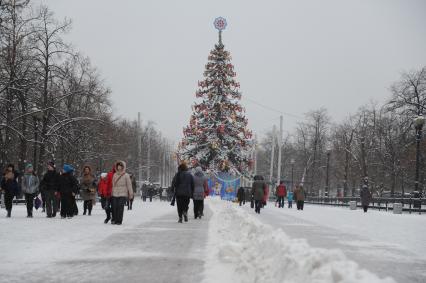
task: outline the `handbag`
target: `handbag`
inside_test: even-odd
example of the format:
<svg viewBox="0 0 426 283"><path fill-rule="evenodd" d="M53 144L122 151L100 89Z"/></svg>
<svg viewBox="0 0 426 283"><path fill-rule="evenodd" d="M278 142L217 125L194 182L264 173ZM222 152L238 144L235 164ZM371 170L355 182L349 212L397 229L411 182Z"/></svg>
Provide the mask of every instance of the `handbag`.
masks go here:
<svg viewBox="0 0 426 283"><path fill-rule="evenodd" d="M34 200L34 206L37 211L40 207L42 202L41 201L38 195Z"/></svg>
<svg viewBox="0 0 426 283"><path fill-rule="evenodd" d="M175 205L175 195L173 195L170 205L173 206Z"/></svg>

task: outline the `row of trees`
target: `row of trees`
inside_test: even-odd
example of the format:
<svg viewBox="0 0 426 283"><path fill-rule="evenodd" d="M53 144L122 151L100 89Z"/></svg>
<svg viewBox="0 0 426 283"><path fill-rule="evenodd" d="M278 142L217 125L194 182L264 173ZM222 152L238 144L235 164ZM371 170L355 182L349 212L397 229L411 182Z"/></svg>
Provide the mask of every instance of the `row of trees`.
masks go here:
<svg viewBox="0 0 426 283"><path fill-rule="evenodd" d="M0 5L0 169L9 163L15 163L22 170L27 162L32 162L40 175L43 171L47 160L55 160L58 164L71 163L79 167L84 163L92 164L98 172L108 170L115 159L127 159L130 170L137 172L141 163L134 153L138 148L137 134L138 130L137 122L113 118L109 96L111 92L99 76L96 68L91 65L89 58L85 57L64 40L64 35L71 29L71 21L67 19L58 21L46 6L33 7L29 0L1 0ZM168 147L161 134L149 123L141 130L143 154L141 158L146 164L148 142L151 146L150 157L154 160L161 160L161 155L167 153ZM152 168L152 175L157 177L160 166L148 162Z"/></svg>
<svg viewBox="0 0 426 283"><path fill-rule="evenodd" d="M292 172L295 185L303 181L308 191L312 194L325 193L328 179L328 184L332 194L337 193L338 188L346 197L355 194L364 177L369 177L370 186L380 195L385 191L389 191L392 196L396 192L410 192L415 188L416 162L416 137L421 139L421 130L415 129L416 118L424 114L426 105L426 67L419 70L403 74L400 80L391 86L391 94L389 100L383 105L373 103L360 107L358 111L343 121L338 123L331 122L327 110L323 108L307 113L303 122L299 123L295 132L284 139L282 146L282 176L287 180L291 181ZM277 142L275 137L270 132L260 143L258 154L258 173L268 176L269 172L272 140ZM420 140L419 145L419 182L418 189L423 190L425 182L424 161L422 153L426 152L426 143ZM276 158L273 163L278 163ZM416 121L421 122L422 118Z"/></svg>

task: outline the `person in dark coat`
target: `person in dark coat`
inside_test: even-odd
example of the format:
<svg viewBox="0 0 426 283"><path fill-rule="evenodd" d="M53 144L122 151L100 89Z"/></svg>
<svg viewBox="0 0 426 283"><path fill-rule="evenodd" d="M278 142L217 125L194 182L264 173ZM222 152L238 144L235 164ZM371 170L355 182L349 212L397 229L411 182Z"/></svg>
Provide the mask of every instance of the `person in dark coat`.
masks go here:
<svg viewBox="0 0 426 283"><path fill-rule="evenodd" d="M360 194L361 202L364 212L366 213L368 209L368 207L370 203L372 198L372 194L368 186L368 177L364 178L364 183L361 189Z"/></svg>
<svg viewBox="0 0 426 283"><path fill-rule="evenodd" d="M58 192L59 180L59 174L56 170L53 161L49 161L48 164L48 170L43 177L40 186L44 193L46 206L46 213L48 218L55 217L56 215L58 205L57 204L57 198L56 196Z"/></svg>
<svg viewBox="0 0 426 283"><path fill-rule="evenodd" d="M252 185L252 194L255 204L255 212L259 214L260 214L260 210L263 205L264 198L267 192L267 185L264 180L263 176L259 175L255 175L257 176L254 176L254 181Z"/></svg>
<svg viewBox="0 0 426 283"><path fill-rule="evenodd" d="M142 183L141 190L141 197L144 203L146 200L146 198L148 194L148 185L144 183L143 185Z"/></svg>
<svg viewBox="0 0 426 283"><path fill-rule="evenodd" d="M38 194L39 188L39 180L33 170L33 165L31 164L27 164L25 173L22 179L22 182L21 187L23 192L25 196L25 200L27 209L27 217L32 219L33 215L33 205L35 196Z"/></svg>
<svg viewBox="0 0 426 283"><path fill-rule="evenodd" d="M155 193L155 189L153 184L151 182L148 186L147 193L148 191L148 196L150 200L151 203L152 201L152 199Z"/></svg>
<svg viewBox="0 0 426 283"><path fill-rule="evenodd" d="M58 186L61 198L61 209L60 213L62 219L71 218L75 215L75 211L73 203L75 199L75 195L79 192L78 182L74 175L73 176L74 168L70 165L64 163L63 169L63 173L59 176L58 181Z"/></svg>
<svg viewBox="0 0 426 283"><path fill-rule="evenodd" d="M179 220L177 221L182 224L182 215L186 223L188 220L188 211L190 199L193 195L194 191L194 181L193 177L189 171L187 165L183 161L178 167L178 171L174 177L172 182L172 186L174 189L174 193L176 197L177 208Z"/></svg>
<svg viewBox="0 0 426 283"><path fill-rule="evenodd" d="M5 171L3 175L3 177L0 184L0 189L1 193L4 193L4 197L5 207L7 211L7 217L11 217L11 215L13 199L18 193L18 187L17 178L14 171L13 166L8 166Z"/></svg>
<svg viewBox="0 0 426 283"><path fill-rule="evenodd" d="M134 174L129 174L130 176L131 181L132 185L133 195L136 195L137 189L136 178ZM132 210L132 206L133 204L134 198L132 198L127 200L127 204L128 210Z"/></svg>
<svg viewBox="0 0 426 283"><path fill-rule="evenodd" d="M240 187L237 192L237 197L239 204L239 206L242 206L242 204L245 204L245 192L243 187Z"/></svg>

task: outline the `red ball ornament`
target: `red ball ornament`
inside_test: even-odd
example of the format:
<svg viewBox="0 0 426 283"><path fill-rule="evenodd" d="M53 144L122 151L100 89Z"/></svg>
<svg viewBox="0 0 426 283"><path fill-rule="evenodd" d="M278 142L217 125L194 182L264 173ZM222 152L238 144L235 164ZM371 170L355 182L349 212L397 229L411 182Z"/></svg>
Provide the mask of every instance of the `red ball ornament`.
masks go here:
<svg viewBox="0 0 426 283"><path fill-rule="evenodd" d="M225 130L225 126L223 125L219 125L217 129L217 131L221 134L223 134Z"/></svg>

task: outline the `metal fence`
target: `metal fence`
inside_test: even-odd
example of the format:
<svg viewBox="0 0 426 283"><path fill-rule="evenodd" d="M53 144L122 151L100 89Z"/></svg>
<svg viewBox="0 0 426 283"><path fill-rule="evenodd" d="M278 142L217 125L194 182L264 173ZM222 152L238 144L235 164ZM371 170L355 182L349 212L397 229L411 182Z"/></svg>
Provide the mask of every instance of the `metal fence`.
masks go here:
<svg viewBox="0 0 426 283"><path fill-rule="evenodd" d="M407 198L388 197L384 198L373 198L368 208L388 211L393 210L393 203L401 203L403 211L410 213L418 213L420 214L426 212L426 198ZM312 197L306 197L305 202L307 203L321 205L349 207L349 201L355 201L358 207L362 207L360 197L324 197L318 196Z"/></svg>

